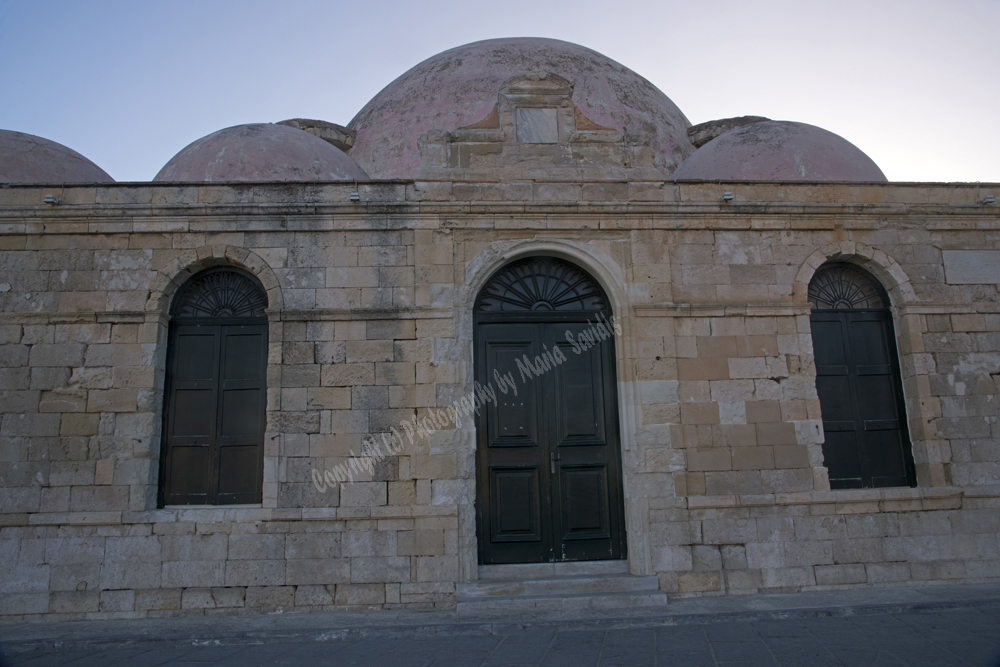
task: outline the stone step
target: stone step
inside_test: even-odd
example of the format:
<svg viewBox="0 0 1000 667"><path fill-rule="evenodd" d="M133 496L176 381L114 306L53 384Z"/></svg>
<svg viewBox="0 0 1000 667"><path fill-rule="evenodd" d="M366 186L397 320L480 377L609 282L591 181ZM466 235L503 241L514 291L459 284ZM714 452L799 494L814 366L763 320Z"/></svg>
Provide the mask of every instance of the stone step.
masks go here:
<svg viewBox="0 0 1000 667"><path fill-rule="evenodd" d="M477 581L457 585L457 612L462 613L523 612L535 611L552 612L655 606L667 604L668 597L659 590L657 577L629 575L627 561L592 561L580 562L480 566Z"/></svg>
<svg viewBox="0 0 1000 667"><path fill-rule="evenodd" d="M665 593L658 591L654 593L611 593L584 595L555 596L539 596L495 597L466 600L459 599L456 610L459 615L465 614L489 612L526 612L531 611L570 612L588 609L616 609L667 605L668 598Z"/></svg>
<svg viewBox="0 0 1000 667"><path fill-rule="evenodd" d="M458 584L456 592L459 600L521 596L570 596L575 595L644 592L658 592L658 581L656 576L636 576L625 574L619 575L599 575L565 576L518 579L488 579L476 582Z"/></svg>
<svg viewBox="0 0 1000 667"><path fill-rule="evenodd" d="M628 574L628 563L624 560L604 560L597 561L562 562L558 563L539 563L478 566L478 579L509 579L538 578L560 576Z"/></svg>

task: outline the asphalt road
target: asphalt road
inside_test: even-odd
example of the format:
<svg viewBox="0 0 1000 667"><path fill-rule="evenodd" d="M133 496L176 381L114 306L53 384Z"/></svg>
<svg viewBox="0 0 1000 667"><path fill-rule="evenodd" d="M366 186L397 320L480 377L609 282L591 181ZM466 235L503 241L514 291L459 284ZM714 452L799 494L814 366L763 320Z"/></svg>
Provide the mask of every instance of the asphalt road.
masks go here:
<svg viewBox="0 0 1000 667"><path fill-rule="evenodd" d="M528 630L499 635L457 634L442 636L377 636L349 640L246 643L225 644L206 639L203 646L185 642L141 642L128 647L61 650L50 647L7 655L7 663L21 667L102 667L116 665L134 667L214 665L240 667L296 665L407 667L621 666L637 667L758 666L934 666L1000 666L1000 605L973 608L822 616L779 620L727 621L613 629Z"/></svg>

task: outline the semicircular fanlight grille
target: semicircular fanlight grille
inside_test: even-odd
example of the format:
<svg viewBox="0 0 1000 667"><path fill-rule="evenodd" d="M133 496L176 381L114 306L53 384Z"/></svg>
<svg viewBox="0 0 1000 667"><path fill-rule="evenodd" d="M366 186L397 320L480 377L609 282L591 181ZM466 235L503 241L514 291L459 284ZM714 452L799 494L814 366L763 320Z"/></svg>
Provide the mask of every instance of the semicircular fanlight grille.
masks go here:
<svg viewBox="0 0 1000 667"><path fill-rule="evenodd" d="M607 303L602 291L594 280L580 269L565 261L548 257L530 257L513 263L505 267L492 277L480 294L477 307L477 312L556 311L607 311Z"/></svg>
<svg viewBox="0 0 1000 667"><path fill-rule="evenodd" d="M833 264L819 268L809 285L808 300L818 309L887 309L888 304L881 287L872 276L858 267L848 264Z"/></svg>
<svg viewBox="0 0 1000 667"><path fill-rule="evenodd" d="M175 300L172 315L176 317L263 317L268 303L267 294L258 281L243 272L230 269L212 269L195 276L182 287Z"/></svg>

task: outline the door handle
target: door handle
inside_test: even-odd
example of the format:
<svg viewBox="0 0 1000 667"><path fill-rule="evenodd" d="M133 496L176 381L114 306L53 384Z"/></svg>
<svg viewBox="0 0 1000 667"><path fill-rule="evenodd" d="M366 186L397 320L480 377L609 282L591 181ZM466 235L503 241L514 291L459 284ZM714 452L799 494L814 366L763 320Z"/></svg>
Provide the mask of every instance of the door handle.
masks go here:
<svg viewBox="0 0 1000 667"><path fill-rule="evenodd" d="M555 461L561 460L561 453L554 452L550 452L550 473L554 474L556 472L555 467Z"/></svg>

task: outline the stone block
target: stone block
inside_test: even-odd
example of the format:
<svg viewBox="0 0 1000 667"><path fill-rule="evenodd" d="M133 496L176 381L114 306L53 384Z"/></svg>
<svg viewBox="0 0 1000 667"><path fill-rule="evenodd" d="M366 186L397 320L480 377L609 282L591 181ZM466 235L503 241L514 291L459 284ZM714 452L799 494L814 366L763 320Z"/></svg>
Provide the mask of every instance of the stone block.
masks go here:
<svg viewBox="0 0 1000 667"><path fill-rule="evenodd" d="M761 570L763 586L765 588L796 588L804 586L812 586L816 584L813 567L786 567L784 568L769 568Z"/></svg>
<svg viewBox="0 0 1000 667"><path fill-rule="evenodd" d="M351 389L351 396L350 407L354 410L376 410L387 409L389 406L389 387L384 385L374 385L372 386L356 386Z"/></svg>
<svg viewBox="0 0 1000 667"><path fill-rule="evenodd" d="M173 588L175 589L161 589L139 590L135 591L134 608L137 611L161 611L176 610L181 608L181 589Z"/></svg>
<svg viewBox="0 0 1000 667"><path fill-rule="evenodd" d="M0 594L41 593L48 591L49 577L49 567L42 565L17 565L8 563L4 573L4 577L0 577Z"/></svg>
<svg viewBox="0 0 1000 667"><path fill-rule="evenodd" d="M375 384L375 367L373 363L364 363L350 364L325 365L321 367L321 383L323 387L338 386L350 387L357 385Z"/></svg>
<svg viewBox="0 0 1000 667"><path fill-rule="evenodd" d="M757 495L762 493L760 474L756 471L725 471L721 472L705 472L706 495L713 496L742 495L744 494Z"/></svg>
<svg viewBox="0 0 1000 667"><path fill-rule="evenodd" d="M296 607L315 606L326 606L334 604L334 595L330 592L335 590L335 586L311 585L301 585L296 587L294 597L294 604Z"/></svg>
<svg viewBox="0 0 1000 667"><path fill-rule="evenodd" d="M65 413L61 416L60 427L60 435L65 437L68 436L93 436L98 434L98 427L100 416L96 414Z"/></svg>
<svg viewBox="0 0 1000 667"><path fill-rule="evenodd" d="M116 590L114 591L102 591L100 594L99 610L103 612L130 612L134 610L136 593L132 590Z"/></svg>
<svg viewBox="0 0 1000 667"><path fill-rule="evenodd" d="M816 581L817 585L835 585L867 583L867 575L865 566L861 564L855 564L851 565L819 565L814 568Z"/></svg>
<svg viewBox="0 0 1000 667"><path fill-rule="evenodd" d="M285 559L310 558L339 558L341 554L340 543L340 532L317 532L315 533L298 533L288 534L285 539Z"/></svg>
<svg viewBox="0 0 1000 667"><path fill-rule="evenodd" d="M144 589L155 588L160 585L161 565L161 555L159 537L107 537L105 544L104 564L101 575L101 588L105 590L130 589Z"/></svg>
<svg viewBox="0 0 1000 667"><path fill-rule="evenodd" d="M678 574L678 589L680 593L699 592L708 592L721 590L721 572L684 572Z"/></svg>
<svg viewBox="0 0 1000 667"><path fill-rule="evenodd" d="M342 543L342 554L347 557L396 556L398 547L396 531L368 531L352 530L343 532Z"/></svg>
<svg viewBox="0 0 1000 667"><path fill-rule="evenodd" d="M732 466L731 459L731 450L728 448L721 448L701 449L689 449L687 453L688 461L688 470L692 472L719 471L731 470Z"/></svg>
<svg viewBox="0 0 1000 667"><path fill-rule="evenodd" d="M420 556L416 558L416 571L417 581L423 582L438 581L452 582L457 581L459 574L458 560L457 556Z"/></svg>
<svg viewBox="0 0 1000 667"><path fill-rule="evenodd" d="M116 461L111 459L103 459L95 462L94 481L94 485L111 485L114 481L115 469ZM148 463L144 460L135 460L124 462L133 465L137 464L143 471L148 472ZM139 484L144 482L142 479L130 480L131 483ZM119 483L123 484L127 482L123 480Z"/></svg>
<svg viewBox="0 0 1000 667"><path fill-rule="evenodd" d="M727 591L735 592L753 592L763 587L763 583L761 571L756 569L752 570L746 570L725 571Z"/></svg>
<svg viewBox="0 0 1000 667"><path fill-rule="evenodd" d="M677 379L681 381L704 380L723 380L730 379L728 359L677 359Z"/></svg>
<svg viewBox="0 0 1000 667"><path fill-rule="evenodd" d="M381 584L342 584L337 586L336 593L336 604L345 606L352 605L382 605L385 601L385 586Z"/></svg>
<svg viewBox="0 0 1000 667"><path fill-rule="evenodd" d="M295 587L291 586L267 586L263 587L247 587L245 595L245 606L255 608L261 607L268 608L281 608L294 606L295 598Z"/></svg>
<svg viewBox="0 0 1000 667"><path fill-rule="evenodd" d="M285 585L285 569L286 561L282 560L231 560L226 562L225 586L260 586Z"/></svg>
<svg viewBox="0 0 1000 667"><path fill-rule="evenodd" d="M234 534L229 536L228 543L228 559L233 560L272 560L284 558L285 546L285 536L280 534Z"/></svg>
<svg viewBox="0 0 1000 667"><path fill-rule="evenodd" d="M162 561L211 561L226 560L229 540L227 535L221 534L212 534L208 535L199 534L195 535L178 535L164 536L160 538Z"/></svg>
<svg viewBox="0 0 1000 667"><path fill-rule="evenodd" d="M49 597L49 613L78 614L98 611L100 602L100 591L54 591Z"/></svg>
<svg viewBox="0 0 1000 667"><path fill-rule="evenodd" d="M414 480L406 480L402 481L388 482L388 505L395 506L407 506L416 504L416 489Z"/></svg>
<svg viewBox="0 0 1000 667"><path fill-rule="evenodd" d="M368 507L383 506L387 504L387 487L386 482L354 482L341 485L340 506L345 507Z"/></svg>
<svg viewBox="0 0 1000 667"><path fill-rule="evenodd" d="M27 436L32 437L58 436L60 428L60 414L37 414L9 413L3 415L0 424L0 436L7 437Z"/></svg>
<svg viewBox="0 0 1000 667"><path fill-rule="evenodd" d="M750 446L734 448L732 455L732 465L734 470L761 470L774 468L774 463L773 448L768 446Z"/></svg>
<svg viewBox="0 0 1000 667"><path fill-rule="evenodd" d="M774 445L774 455L775 467L781 469L801 469L810 467L808 448L804 445Z"/></svg>
<svg viewBox="0 0 1000 667"><path fill-rule="evenodd" d="M351 583L406 583L411 581L410 557L359 557L351 559Z"/></svg>
<svg viewBox="0 0 1000 667"><path fill-rule="evenodd" d="M95 461L55 461L50 464L49 483L53 486L64 486L93 485L95 477Z"/></svg>
<svg viewBox="0 0 1000 667"><path fill-rule="evenodd" d="M161 585L165 587L181 588L202 587L207 588L225 585L225 561L219 560L205 561L185 560L164 562L162 566Z"/></svg>
<svg viewBox="0 0 1000 667"><path fill-rule="evenodd" d="M87 346L79 343L64 343L62 344L41 344L33 345L28 360L28 366L55 367L76 367L84 365L84 357Z"/></svg>
<svg viewBox="0 0 1000 667"><path fill-rule="evenodd" d="M745 545L722 545L720 549L723 568L727 570L746 569L748 565Z"/></svg>
<svg viewBox="0 0 1000 667"><path fill-rule="evenodd" d="M290 585L331 585L351 581L350 559L344 558L296 558L286 561L286 583Z"/></svg>
<svg viewBox="0 0 1000 667"><path fill-rule="evenodd" d="M129 509L129 487L123 486L75 486L71 488L70 501L70 510L77 512L96 512L123 511Z"/></svg>
<svg viewBox="0 0 1000 667"><path fill-rule="evenodd" d="M692 545L692 553L693 569L698 572L705 571L712 571L722 569L722 558L719 547L712 545Z"/></svg>
<svg viewBox="0 0 1000 667"><path fill-rule="evenodd" d="M681 421L685 424L716 424L720 423L719 404L714 402L706 403L685 403L681 404Z"/></svg>
<svg viewBox="0 0 1000 667"><path fill-rule="evenodd" d="M242 587L218 587L210 589L213 604L213 608L241 608L245 606L246 588Z"/></svg>

